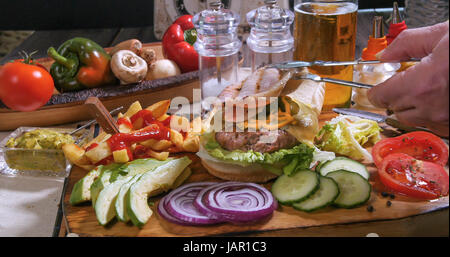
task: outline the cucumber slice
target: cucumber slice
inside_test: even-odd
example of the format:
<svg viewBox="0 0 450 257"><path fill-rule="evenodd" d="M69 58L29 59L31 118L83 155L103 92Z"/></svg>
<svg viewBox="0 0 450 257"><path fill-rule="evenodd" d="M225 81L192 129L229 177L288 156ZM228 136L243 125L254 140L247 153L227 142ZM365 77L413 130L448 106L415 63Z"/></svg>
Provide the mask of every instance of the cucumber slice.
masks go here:
<svg viewBox="0 0 450 257"><path fill-rule="evenodd" d="M281 203L287 205L305 200L317 190L319 189L320 182L318 173L314 172L310 170L303 170L298 172L291 176L283 175L276 180L272 186L272 192L275 198Z"/></svg>
<svg viewBox="0 0 450 257"><path fill-rule="evenodd" d="M359 174L354 172L343 170L337 170L339 171L334 171L327 174L327 177L332 178L338 185L340 193L336 200L334 201L334 205L343 208L353 208L362 204L363 204L369 200L371 192L371 186L369 182L363 177Z"/></svg>
<svg viewBox="0 0 450 257"><path fill-rule="evenodd" d="M293 204L293 208L303 211L310 212L323 208L329 205L335 201L339 194L339 189L337 183L333 179L326 177L320 176L320 186L318 190L312 195L307 199L301 202Z"/></svg>
<svg viewBox="0 0 450 257"><path fill-rule="evenodd" d="M90 188L94 181L100 174L100 169L96 168L92 170L88 173L88 174L77 182L74 186L69 201L71 205L75 205L83 203L91 200L91 195Z"/></svg>
<svg viewBox="0 0 450 257"><path fill-rule="evenodd" d="M322 176L327 176L328 173L339 170L346 170L352 172L358 173L359 174L367 180L369 179L369 173L365 165L351 159L343 157L338 157L333 160L329 161L328 161L319 167L319 171Z"/></svg>

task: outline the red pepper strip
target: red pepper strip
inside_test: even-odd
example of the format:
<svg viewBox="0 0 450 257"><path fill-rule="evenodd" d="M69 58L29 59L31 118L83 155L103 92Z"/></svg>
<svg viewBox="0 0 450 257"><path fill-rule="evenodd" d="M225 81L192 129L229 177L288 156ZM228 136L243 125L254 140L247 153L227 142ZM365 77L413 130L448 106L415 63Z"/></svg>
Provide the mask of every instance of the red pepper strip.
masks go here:
<svg viewBox="0 0 450 257"><path fill-rule="evenodd" d="M392 43L392 42L403 30L407 29L407 25L406 25L405 21L400 22L402 23L390 24L389 31L388 35L386 37L388 45Z"/></svg>
<svg viewBox="0 0 450 257"><path fill-rule="evenodd" d="M375 56L376 54L387 47L387 44L386 37L378 38L374 38L370 35L369 38L367 48L364 48L361 56L363 60L378 60Z"/></svg>
<svg viewBox="0 0 450 257"><path fill-rule="evenodd" d="M199 57L193 45L196 40L196 32L193 24L191 15L186 15L179 18L168 28L163 37L162 41L163 47L163 51L166 58L174 61L178 65L180 69L183 73L198 70Z"/></svg>

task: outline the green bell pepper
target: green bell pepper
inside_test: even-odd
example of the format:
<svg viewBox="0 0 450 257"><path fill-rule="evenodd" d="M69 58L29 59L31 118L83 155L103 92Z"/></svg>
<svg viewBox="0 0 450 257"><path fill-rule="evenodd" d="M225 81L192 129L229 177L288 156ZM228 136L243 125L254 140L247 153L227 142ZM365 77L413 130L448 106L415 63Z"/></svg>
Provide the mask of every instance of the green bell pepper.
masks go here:
<svg viewBox="0 0 450 257"><path fill-rule="evenodd" d="M55 86L60 92L77 91L87 88L99 87L106 84L111 84L116 80L110 68L110 62L111 56L99 45L93 41L86 38L76 37L65 42L56 50L52 46L48 50L48 55L55 60L54 64L51 66L50 73L55 81Z"/></svg>

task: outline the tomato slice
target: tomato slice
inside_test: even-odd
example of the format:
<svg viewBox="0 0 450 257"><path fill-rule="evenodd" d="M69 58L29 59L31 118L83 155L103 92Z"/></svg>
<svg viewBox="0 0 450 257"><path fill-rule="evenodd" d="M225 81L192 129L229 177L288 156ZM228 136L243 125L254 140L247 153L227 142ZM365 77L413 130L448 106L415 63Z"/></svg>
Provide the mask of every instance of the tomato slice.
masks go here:
<svg viewBox="0 0 450 257"><path fill-rule="evenodd" d="M443 167L437 164L430 162L418 160L404 153L394 153L385 157L378 172L381 182L386 186L393 190L415 198L426 199L434 199L443 196L448 195L449 185L449 176Z"/></svg>
<svg viewBox="0 0 450 257"><path fill-rule="evenodd" d="M448 160L449 154L448 146L444 143L442 139L430 133L421 131L419 132L413 132L402 135L398 137L384 139L375 144L372 150L372 155L376 166L379 168L383 160L387 155L395 153L405 153L419 160L432 162L442 166L445 166Z"/></svg>

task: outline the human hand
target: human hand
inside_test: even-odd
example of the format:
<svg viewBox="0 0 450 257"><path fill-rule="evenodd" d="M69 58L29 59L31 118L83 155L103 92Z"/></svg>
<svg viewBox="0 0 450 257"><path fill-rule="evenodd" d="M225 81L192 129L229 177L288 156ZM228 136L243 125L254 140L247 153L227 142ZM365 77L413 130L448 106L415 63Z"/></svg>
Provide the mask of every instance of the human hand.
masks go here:
<svg viewBox="0 0 450 257"><path fill-rule="evenodd" d="M369 101L376 106L392 110L395 114L397 119L401 122L408 125L426 127L438 134L444 136L449 136L449 21L429 27L405 30L393 41L391 45L377 55L380 60L385 61L391 61L406 60L412 58L422 58L421 62L404 71L397 74L388 80L369 90L368 95Z"/></svg>

